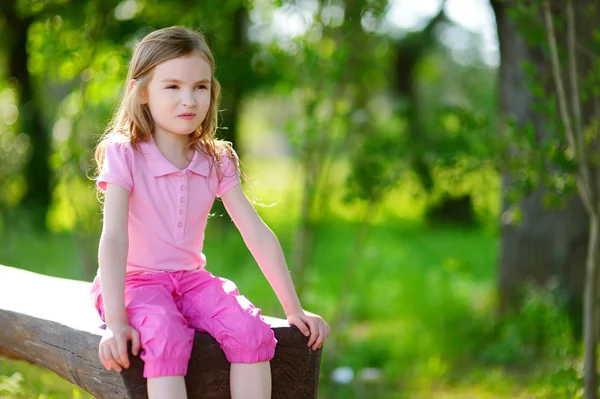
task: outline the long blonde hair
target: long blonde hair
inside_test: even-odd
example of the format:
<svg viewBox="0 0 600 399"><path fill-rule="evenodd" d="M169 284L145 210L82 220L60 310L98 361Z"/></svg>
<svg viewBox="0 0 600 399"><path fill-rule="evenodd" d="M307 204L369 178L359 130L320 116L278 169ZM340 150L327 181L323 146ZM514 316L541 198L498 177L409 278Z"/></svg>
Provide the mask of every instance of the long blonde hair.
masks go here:
<svg viewBox="0 0 600 399"><path fill-rule="evenodd" d="M227 143L216 139L221 86L215 77L215 62L211 51L204 37L200 32L189 30L179 25L151 32L135 45L121 99L118 108L98 144L95 151L95 159L97 167L96 176L100 173L104 160L107 144L113 141L129 142L137 151L139 143L149 141L155 126L148 105L140 103L140 97L150 82L154 68L163 62L197 52L204 56L211 68L210 103L205 119L197 129L189 135L188 149L192 147L208 156L212 160L211 164L219 166L220 160L220 150L224 148L232 149ZM128 83L134 78L138 83L131 88Z"/></svg>

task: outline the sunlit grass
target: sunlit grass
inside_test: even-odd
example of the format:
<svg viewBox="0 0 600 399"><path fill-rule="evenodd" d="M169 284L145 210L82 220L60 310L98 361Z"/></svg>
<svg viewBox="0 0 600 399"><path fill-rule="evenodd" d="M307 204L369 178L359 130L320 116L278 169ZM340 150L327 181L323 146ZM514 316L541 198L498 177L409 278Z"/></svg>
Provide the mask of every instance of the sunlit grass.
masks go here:
<svg viewBox="0 0 600 399"><path fill-rule="evenodd" d="M78 252L72 234L60 234L48 235L26 228L13 227L3 237L3 241L0 245L0 264L7 265L33 271L44 274L75 279L83 279L83 272Z"/></svg>
<svg viewBox="0 0 600 399"><path fill-rule="evenodd" d="M69 383L50 371L37 366L18 361L9 361L4 359L0 359L0 399L63 399L67 398L78 399L90 399L93 397L80 388Z"/></svg>

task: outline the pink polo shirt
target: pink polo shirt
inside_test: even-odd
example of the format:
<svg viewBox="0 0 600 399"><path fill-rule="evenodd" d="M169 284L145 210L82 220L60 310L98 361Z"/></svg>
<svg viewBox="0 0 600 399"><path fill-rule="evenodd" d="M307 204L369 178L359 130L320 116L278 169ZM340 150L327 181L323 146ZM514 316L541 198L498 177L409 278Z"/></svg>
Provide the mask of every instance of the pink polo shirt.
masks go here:
<svg viewBox="0 0 600 399"><path fill-rule="evenodd" d="M225 148L221 153L221 166L219 175L215 166L211 168L210 161L200 152L196 151L188 167L182 171L170 163L162 154L153 140L139 144L139 152L129 144L112 142L107 146L104 164L96 183L101 190L106 191L106 183L118 185L130 192L128 226L129 248L127 258L127 273L188 270L202 269L206 264L206 258L202 252L205 229L209 212L216 197L220 197L230 189L240 183L237 167L237 155L232 151L233 159Z"/></svg>

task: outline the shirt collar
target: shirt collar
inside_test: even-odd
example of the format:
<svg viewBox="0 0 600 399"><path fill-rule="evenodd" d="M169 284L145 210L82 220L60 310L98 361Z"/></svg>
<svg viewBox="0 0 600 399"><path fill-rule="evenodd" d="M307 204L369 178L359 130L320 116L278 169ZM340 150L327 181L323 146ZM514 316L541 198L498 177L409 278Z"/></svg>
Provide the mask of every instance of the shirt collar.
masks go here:
<svg viewBox="0 0 600 399"><path fill-rule="evenodd" d="M139 147L144 156L151 171L155 177L163 176L174 173L180 173L182 171L169 162L162 154L156 144L153 138L150 138L150 140L145 142L140 143ZM210 164L206 157L201 152L196 150L190 163L185 170L189 170L199 175L205 176L209 176L210 168Z"/></svg>

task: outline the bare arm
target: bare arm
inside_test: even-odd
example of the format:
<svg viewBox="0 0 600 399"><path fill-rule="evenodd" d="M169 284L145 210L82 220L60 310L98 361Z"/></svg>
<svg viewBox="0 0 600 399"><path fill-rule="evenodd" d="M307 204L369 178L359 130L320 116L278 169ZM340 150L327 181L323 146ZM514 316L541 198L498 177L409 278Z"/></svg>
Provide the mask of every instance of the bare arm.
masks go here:
<svg viewBox="0 0 600 399"><path fill-rule="evenodd" d="M225 207L241 234L245 243L272 287L287 315L302 310L301 305L291 278L279 241L273 232L262 220L244 194L240 186L236 186L227 192L222 198Z"/></svg>
<svg viewBox="0 0 600 399"><path fill-rule="evenodd" d="M128 248L128 208L129 192L121 187L113 184L107 184L104 206L104 215L102 232L99 245L99 259L100 277L107 327L114 323L128 323L124 300L124 289L126 266L126 260Z"/></svg>
<svg viewBox="0 0 600 399"><path fill-rule="evenodd" d="M109 183L106 187L103 227L99 245L99 258L100 278L106 325L106 332L100 341L99 350L99 358L107 370L113 369L119 372L130 365L127 352L127 341L132 340L132 352L136 356L140 348L140 342L139 333L130 326L126 311L124 296L124 290L126 270L126 261L128 249L128 212L129 192L122 187Z"/></svg>
<svg viewBox="0 0 600 399"><path fill-rule="evenodd" d="M270 228L264 223L244 194L239 184L226 192L222 197L225 207L241 234L245 243L272 287L284 310L289 323L295 325L306 335L311 335L307 346L312 346L315 350L319 348L329 335L329 325L319 316L303 310L293 284L284 256L281 246L277 238Z"/></svg>

